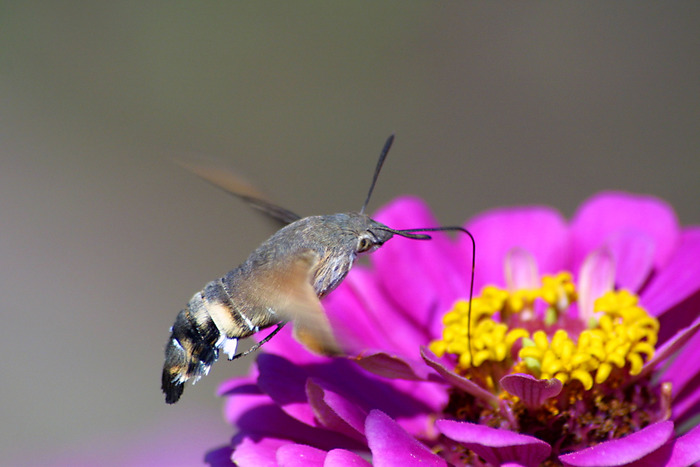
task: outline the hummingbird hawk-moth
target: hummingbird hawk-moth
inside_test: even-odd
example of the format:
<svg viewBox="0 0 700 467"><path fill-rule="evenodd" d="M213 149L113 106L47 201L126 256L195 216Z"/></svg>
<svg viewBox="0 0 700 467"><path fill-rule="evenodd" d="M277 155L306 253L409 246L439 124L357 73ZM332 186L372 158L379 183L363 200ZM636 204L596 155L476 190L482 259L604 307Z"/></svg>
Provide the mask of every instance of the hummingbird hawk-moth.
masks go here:
<svg viewBox="0 0 700 467"><path fill-rule="evenodd" d="M458 230L470 234L460 227L444 227L397 230L375 221L364 213L393 139L393 134L386 142L380 155L366 199L360 211L302 218L296 214L267 201L241 182L211 171L191 168L197 175L239 197L286 225L251 253L246 261L220 278L210 282L192 297L184 309L177 315L165 351L165 360L162 375L162 389L168 404L177 403L183 392L185 382L191 379L195 382L208 373L221 351L231 360L253 351L269 340L288 322L293 322L295 338L313 352L326 355L341 354L320 301L343 281L359 254L373 251L396 235L413 239L428 240L430 236L421 232L441 230ZM247 352L236 354L238 340L274 325L278 327Z"/></svg>

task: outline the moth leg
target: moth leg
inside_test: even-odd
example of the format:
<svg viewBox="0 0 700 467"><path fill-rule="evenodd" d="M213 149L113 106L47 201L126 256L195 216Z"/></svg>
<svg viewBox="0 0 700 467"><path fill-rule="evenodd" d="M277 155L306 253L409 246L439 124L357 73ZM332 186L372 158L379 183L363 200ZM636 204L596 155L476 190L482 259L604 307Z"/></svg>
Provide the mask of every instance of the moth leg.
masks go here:
<svg viewBox="0 0 700 467"><path fill-rule="evenodd" d="M258 342L249 349L247 351L239 353L228 359L233 360L238 358L243 357L255 351L271 339L283 328L287 321L277 324L276 328L269 334L265 338Z"/></svg>

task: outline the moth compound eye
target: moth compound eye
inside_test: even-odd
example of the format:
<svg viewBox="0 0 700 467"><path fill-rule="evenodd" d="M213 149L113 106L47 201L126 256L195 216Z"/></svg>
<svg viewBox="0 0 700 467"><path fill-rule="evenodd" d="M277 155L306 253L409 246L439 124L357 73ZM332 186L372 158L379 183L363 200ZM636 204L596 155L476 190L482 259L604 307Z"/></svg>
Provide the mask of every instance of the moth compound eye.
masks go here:
<svg viewBox="0 0 700 467"><path fill-rule="evenodd" d="M358 247L357 251L361 253L367 251L372 247L372 243L368 238L364 237L360 238Z"/></svg>

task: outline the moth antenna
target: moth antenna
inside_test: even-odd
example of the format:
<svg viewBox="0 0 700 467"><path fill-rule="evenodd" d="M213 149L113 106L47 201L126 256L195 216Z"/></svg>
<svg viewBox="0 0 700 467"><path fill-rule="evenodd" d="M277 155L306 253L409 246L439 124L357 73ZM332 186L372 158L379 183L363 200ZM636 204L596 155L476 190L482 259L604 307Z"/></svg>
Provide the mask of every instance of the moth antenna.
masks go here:
<svg viewBox="0 0 700 467"><path fill-rule="evenodd" d="M476 243L472 234L465 228L458 226L448 226L444 227L424 228L396 230L386 229L407 238L424 239L419 235L413 233L415 232L448 231L456 231L464 233L470 237L472 244L472 256L471 273L468 308L468 329L467 336L469 344L468 345L468 349L471 361L473 362L471 331L472 324L471 321L471 317L473 294L475 269ZM430 238L430 237L426 235L424 236Z"/></svg>
<svg viewBox="0 0 700 467"><path fill-rule="evenodd" d="M360 211L361 214L364 214L366 208L369 202L374 188L379 174L382 168L385 159L393 143L394 139L394 135L392 133L386 141L381 153L380 154L374 174L373 179L371 184L365 201Z"/></svg>

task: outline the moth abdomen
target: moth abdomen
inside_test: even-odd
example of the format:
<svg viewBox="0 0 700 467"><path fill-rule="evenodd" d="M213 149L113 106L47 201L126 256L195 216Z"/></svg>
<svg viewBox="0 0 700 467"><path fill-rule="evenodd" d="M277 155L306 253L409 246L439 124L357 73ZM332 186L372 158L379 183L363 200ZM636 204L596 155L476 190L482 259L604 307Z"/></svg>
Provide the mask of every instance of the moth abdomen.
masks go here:
<svg viewBox="0 0 700 467"><path fill-rule="evenodd" d="M220 349L227 354L230 360L234 357L239 339L244 338L278 321L272 312L250 309L234 299L235 295L227 283L240 271L234 269L224 277L208 283L203 290L195 294L184 309L179 313L171 330L171 335L165 350L165 359L162 376L162 389L165 394L167 403L175 403L180 397L184 389L184 384L191 379L195 382L208 373L212 365L218 358Z"/></svg>
<svg viewBox="0 0 700 467"><path fill-rule="evenodd" d="M195 381L207 374L211 365L218 359L218 351L216 344L219 339L219 333L211 318L200 322L196 320L189 306L179 313L172 328L171 335L165 350L165 359L162 377L162 389L166 396L166 402L173 403L177 401L183 392L183 384L192 377Z"/></svg>

